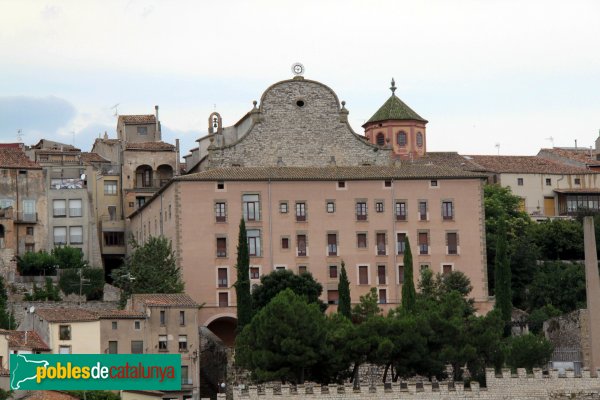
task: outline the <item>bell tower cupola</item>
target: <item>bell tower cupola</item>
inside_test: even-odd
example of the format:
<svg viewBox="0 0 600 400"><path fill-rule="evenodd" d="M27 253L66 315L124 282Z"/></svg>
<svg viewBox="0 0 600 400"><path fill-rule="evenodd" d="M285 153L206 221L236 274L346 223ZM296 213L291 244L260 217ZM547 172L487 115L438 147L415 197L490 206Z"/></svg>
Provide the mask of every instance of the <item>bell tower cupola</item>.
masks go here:
<svg viewBox="0 0 600 400"><path fill-rule="evenodd" d="M426 124L429 122L421 117L407 105L395 95L396 88L394 79L392 78L390 90L393 94L363 126L365 130L365 135L370 143L383 147L391 148L396 157L411 159L423 156L426 152Z"/></svg>

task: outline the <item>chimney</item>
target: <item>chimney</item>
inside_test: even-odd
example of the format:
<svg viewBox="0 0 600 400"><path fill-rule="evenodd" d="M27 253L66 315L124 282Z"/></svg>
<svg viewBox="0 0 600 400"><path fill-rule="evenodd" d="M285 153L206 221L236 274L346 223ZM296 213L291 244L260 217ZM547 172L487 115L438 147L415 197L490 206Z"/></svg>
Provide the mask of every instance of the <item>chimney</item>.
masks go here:
<svg viewBox="0 0 600 400"><path fill-rule="evenodd" d="M155 110L156 128L156 132L155 136L159 142L161 139L162 141L161 136L159 119L159 106L157 105L155 105Z"/></svg>
<svg viewBox="0 0 600 400"><path fill-rule="evenodd" d="M176 139L176 145L175 143L176 149L176 167L175 176L181 175L180 174L180 146L179 139Z"/></svg>

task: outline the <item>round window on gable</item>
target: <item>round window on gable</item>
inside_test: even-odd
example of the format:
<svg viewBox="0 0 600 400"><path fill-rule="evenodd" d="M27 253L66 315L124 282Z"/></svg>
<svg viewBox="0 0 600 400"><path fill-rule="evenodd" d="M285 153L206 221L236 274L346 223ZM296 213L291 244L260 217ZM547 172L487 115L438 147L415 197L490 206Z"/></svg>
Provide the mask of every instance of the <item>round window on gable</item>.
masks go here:
<svg viewBox="0 0 600 400"><path fill-rule="evenodd" d="M297 100L296 103L297 106L301 108L304 107L305 103L303 100Z"/></svg>
<svg viewBox="0 0 600 400"><path fill-rule="evenodd" d="M416 136L416 140L418 148L419 147L423 147L423 136L421 132L418 132Z"/></svg>

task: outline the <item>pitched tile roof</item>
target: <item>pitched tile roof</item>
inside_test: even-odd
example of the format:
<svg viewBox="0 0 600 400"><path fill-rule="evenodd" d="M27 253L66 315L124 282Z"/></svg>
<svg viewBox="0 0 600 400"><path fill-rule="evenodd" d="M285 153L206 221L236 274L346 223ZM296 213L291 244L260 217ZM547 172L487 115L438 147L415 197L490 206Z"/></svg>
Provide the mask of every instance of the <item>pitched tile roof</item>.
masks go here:
<svg viewBox="0 0 600 400"><path fill-rule="evenodd" d="M100 319L141 319L146 318L146 314L140 312L128 310L120 310L114 309L116 310L97 310L97 314Z"/></svg>
<svg viewBox="0 0 600 400"><path fill-rule="evenodd" d="M8 331L8 342L10 348L21 348L42 351L48 351L52 350L49 347L38 334L37 332L33 331Z"/></svg>
<svg viewBox="0 0 600 400"><path fill-rule="evenodd" d="M82 161L87 163L98 162L110 162L110 161L96 153L86 152L82 152L80 157Z"/></svg>
<svg viewBox="0 0 600 400"><path fill-rule="evenodd" d="M171 144L160 141L157 142L129 142L126 146L126 150L133 150L154 151L175 151L175 146Z"/></svg>
<svg viewBox="0 0 600 400"><path fill-rule="evenodd" d="M41 308L36 309L35 312L39 317L49 322L75 322L94 321L98 320L98 316L96 312L77 308L68 308L56 308L52 309L48 308L47 309Z"/></svg>
<svg viewBox="0 0 600 400"><path fill-rule="evenodd" d="M120 115L118 119L118 123L122 122L126 124L148 124L152 123L152 124L156 123L156 119L155 115L151 114L147 114L149 115Z"/></svg>
<svg viewBox="0 0 600 400"><path fill-rule="evenodd" d="M420 116L401 100L394 94L379 108L379 110L366 122L369 123L390 120L415 120L424 122L428 122Z"/></svg>
<svg viewBox="0 0 600 400"><path fill-rule="evenodd" d="M501 156L479 155L466 156L466 158L480 165L490 172L501 173L521 173L544 174L591 174L595 172L579 167L565 165L557 162L552 161L536 156Z"/></svg>
<svg viewBox="0 0 600 400"><path fill-rule="evenodd" d="M78 400L78 398L63 392L55 391L42 390L38 391L34 391L30 392L31 394L23 398L25 400Z"/></svg>
<svg viewBox="0 0 600 400"><path fill-rule="evenodd" d="M427 152L424 156L415 160L414 163L421 164L433 164L437 166L455 168L476 172L485 172L486 169L480 165L476 164L473 160L461 155L456 152Z"/></svg>
<svg viewBox="0 0 600 400"><path fill-rule="evenodd" d="M171 306L176 307L192 307L196 308L200 305L194 301L189 295L181 293L177 293L173 294L132 294L132 303L141 303L150 306L159 306L167 307Z"/></svg>
<svg viewBox="0 0 600 400"><path fill-rule="evenodd" d="M30 160L22 149L17 147L0 147L0 168L10 168L33 169L41 169L40 165Z"/></svg>
<svg viewBox="0 0 600 400"><path fill-rule="evenodd" d="M553 148L544 148L539 151L538 156L543 156L544 152L545 153L561 158L569 159L575 161L588 165L600 165L600 161L596 158L599 153L593 149L577 149L559 148L555 147Z"/></svg>
<svg viewBox="0 0 600 400"><path fill-rule="evenodd" d="M293 181L370 180L393 179L418 179L441 178L480 178L484 176L480 173L476 173L457 168L453 168L441 165L412 163L408 162L397 166L359 166L337 167L233 167L209 170L177 177L173 180L180 181L212 181L216 180L239 181L262 181L266 180L279 181Z"/></svg>

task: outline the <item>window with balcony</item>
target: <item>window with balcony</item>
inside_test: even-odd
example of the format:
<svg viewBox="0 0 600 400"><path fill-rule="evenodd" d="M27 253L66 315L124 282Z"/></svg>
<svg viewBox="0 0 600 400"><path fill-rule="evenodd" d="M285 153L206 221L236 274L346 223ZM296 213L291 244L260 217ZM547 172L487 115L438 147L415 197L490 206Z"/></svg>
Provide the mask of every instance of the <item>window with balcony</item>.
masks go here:
<svg viewBox="0 0 600 400"><path fill-rule="evenodd" d="M125 246L125 233L123 232L103 232L104 244L104 245L109 247L112 246Z"/></svg>
<svg viewBox="0 0 600 400"><path fill-rule="evenodd" d="M367 248L367 233L357 233L357 248Z"/></svg>
<svg viewBox="0 0 600 400"><path fill-rule="evenodd" d="M338 249L337 248L337 234L333 233L334 234L327 234L327 247L328 255L331 256L337 256Z"/></svg>
<svg viewBox="0 0 600 400"><path fill-rule="evenodd" d="M249 251L249 256L255 257L259 257L262 255L261 246L260 230L256 229L248 229L247 232L248 247Z"/></svg>
<svg viewBox="0 0 600 400"><path fill-rule="evenodd" d="M105 180L104 183L104 194L107 195L117 195L117 181L115 180Z"/></svg>
<svg viewBox="0 0 600 400"><path fill-rule="evenodd" d="M362 285L367 285L369 284L368 273L368 266L364 265L358 267L359 277L359 284Z"/></svg>
<svg viewBox="0 0 600 400"><path fill-rule="evenodd" d="M109 215L109 219L110 221L114 221L117 220L117 207L115 206L107 206L108 213Z"/></svg>
<svg viewBox="0 0 600 400"><path fill-rule="evenodd" d="M395 206L395 210L396 220L401 221L405 221L407 218L407 211L406 202L402 201L403 202L396 202Z"/></svg>
<svg viewBox="0 0 600 400"><path fill-rule="evenodd" d="M446 235L447 250L447 254L451 255L455 255L458 254L458 234L455 232L447 232Z"/></svg>
<svg viewBox="0 0 600 400"><path fill-rule="evenodd" d="M427 232L420 232L419 231L418 236L419 254L424 255L430 254L429 253L429 236Z"/></svg>
<svg viewBox="0 0 600 400"><path fill-rule="evenodd" d="M185 352L188 350L187 341L187 335L179 335L178 341L179 345L179 347L178 348L180 352Z"/></svg>
<svg viewBox="0 0 600 400"><path fill-rule="evenodd" d="M161 351L167 351L168 349L167 335L159 335L158 340L158 350Z"/></svg>
<svg viewBox="0 0 600 400"><path fill-rule="evenodd" d="M307 236L304 234L301 234L297 235L297 256L307 256Z"/></svg>
<svg viewBox="0 0 600 400"><path fill-rule="evenodd" d="M330 265L329 268L329 278L333 279L337 279L338 277L338 272L337 265Z"/></svg>
<svg viewBox="0 0 600 400"><path fill-rule="evenodd" d="M23 209L22 214L20 219L23 221L28 222L36 222L37 220L36 205L36 200L23 200L22 205L23 205Z"/></svg>
<svg viewBox="0 0 600 400"><path fill-rule="evenodd" d="M405 241L406 237L406 233L397 233L397 254L399 255L404 254L404 253L406 249L406 243Z"/></svg>
<svg viewBox="0 0 600 400"><path fill-rule="evenodd" d="M356 205L356 219L359 221L366 221L367 219L367 203L365 202L357 202Z"/></svg>
<svg viewBox="0 0 600 400"><path fill-rule="evenodd" d="M69 243L72 244L82 244L83 242L83 227L79 226L71 226L69 229Z"/></svg>
<svg viewBox="0 0 600 400"><path fill-rule="evenodd" d="M136 168L136 188L148 188L152 187L152 178L153 173L152 168L148 165L142 165Z"/></svg>
<svg viewBox="0 0 600 400"><path fill-rule="evenodd" d="M228 273L227 268L218 268L217 272L218 276L218 287L224 288L228 287Z"/></svg>
<svg viewBox="0 0 600 400"><path fill-rule="evenodd" d="M419 201L418 205L419 211L419 220L422 221L426 221L427 219L427 210L428 212L427 202L425 201Z"/></svg>
<svg viewBox="0 0 600 400"><path fill-rule="evenodd" d="M72 217L81 217L82 215L82 200L80 199L73 199L69 200L69 216Z"/></svg>
<svg viewBox="0 0 600 400"><path fill-rule="evenodd" d="M296 221L302 222L306 221L306 203L304 202L298 202L295 204L296 210Z"/></svg>
<svg viewBox="0 0 600 400"><path fill-rule="evenodd" d="M66 245L67 241L67 228L65 227L54 227L53 230L54 244L57 245Z"/></svg>
<svg viewBox="0 0 600 400"><path fill-rule="evenodd" d="M228 307L229 305L229 299L228 292L222 292L218 293L218 301L219 307Z"/></svg>
<svg viewBox="0 0 600 400"><path fill-rule="evenodd" d="M216 256L219 257L227 257L227 238L223 237L219 237L217 238L216 239Z"/></svg>
<svg viewBox="0 0 600 400"><path fill-rule="evenodd" d="M378 255L386 255L386 234L384 233L376 233L377 254Z"/></svg>
<svg viewBox="0 0 600 400"><path fill-rule="evenodd" d="M226 207L226 203L224 202L216 202L215 205L215 216L216 222L226 222L227 216Z"/></svg>
<svg viewBox="0 0 600 400"><path fill-rule="evenodd" d="M53 200L53 217L66 217L67 213L66 212L66 200Z"/></svg>
<svg viewBox="0 0 600 400"><path fill-rule="evenodd" d="M258 194L247 194L242 196L243 210L243 216L246 221L260 221L260 202Z"/></svg>
<svg viewBox="0 0 600 400"><path fill-rule="evenodd" d="M452 220L454 217L453 206L453 202L451 201L443 201L442 204L442 214L443 220Z"/></svg>
<svg viewBox="0 0 600 400"><path fill-rule="evenodd" d="M386 274L386 266L384 265L379 265L377 266L378 278L378 284L380 285L384 285L387 283Z"/></svg>

